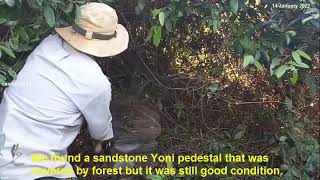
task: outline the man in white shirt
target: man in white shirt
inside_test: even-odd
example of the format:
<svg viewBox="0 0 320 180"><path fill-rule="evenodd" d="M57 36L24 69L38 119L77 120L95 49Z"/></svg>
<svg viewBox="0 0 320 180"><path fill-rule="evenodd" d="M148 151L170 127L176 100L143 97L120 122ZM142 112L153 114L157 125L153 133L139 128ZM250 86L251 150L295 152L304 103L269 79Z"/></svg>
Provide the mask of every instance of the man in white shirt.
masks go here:
<svg viewBox="0 0 320 180"><path fill-rule="evenodd" d="M101 141L109 140L113 137L112 118L109 108L111 97L111 85L99 66L89 55L100 57L107 57L116 55L127 49L129 38L126 29L118 23L117 15L114 9L102 3L89 3L80 8L80 16L72 27L56 28L58 35L53 35L46 37L29 56L25 65L11 85L5 90L0 107L0 133L5 139L3 147L0 151L0 180L30 180L49 177L53 179L63 179L76 177L69 162L50 161L51 155L63 156L67 155L67 148L75 139L85 119L92 138ZM52 169L63 171L63 173L52 173L46 174L42 172ZM48 158L38 162L38 156Z"/></svg>

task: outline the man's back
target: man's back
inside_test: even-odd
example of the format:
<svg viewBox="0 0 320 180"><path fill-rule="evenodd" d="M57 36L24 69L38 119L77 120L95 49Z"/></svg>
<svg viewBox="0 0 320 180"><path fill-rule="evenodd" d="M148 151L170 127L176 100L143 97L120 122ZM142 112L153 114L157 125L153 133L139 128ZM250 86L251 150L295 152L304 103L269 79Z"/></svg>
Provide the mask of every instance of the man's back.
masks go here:
<svg viewBox="0 0 320 180"><path fill-rule="evenodd" d="M45 155L49 158L52 154L63 155L67 155L66 149L72 143L80 129L84 118L88 121L89 130L93 138L98 139L110 139L113 135L111 121L111 115L109 111L109 105L111 97L111 90L110 83L99 67L96 62L86 55L75 50L56 35L46 38L32 53L28 58L26 64L19 74L13 84L5 90L2 102L0 106L0 130L5 136L5 147L1 150L2 156L0 154L0 179L13 179L17 180L22 179L26 180L49 175L39 173L36 168L64 168L69 169L68 173L57 175L55 177L70 177L74 176L73 172L69 163L61 162L33 162L31 158L35 154ZM21 153L21 156L12 157L11 150L15 144L18 144L17 154ZM93 104L104 108L93 113Z"/></svg>

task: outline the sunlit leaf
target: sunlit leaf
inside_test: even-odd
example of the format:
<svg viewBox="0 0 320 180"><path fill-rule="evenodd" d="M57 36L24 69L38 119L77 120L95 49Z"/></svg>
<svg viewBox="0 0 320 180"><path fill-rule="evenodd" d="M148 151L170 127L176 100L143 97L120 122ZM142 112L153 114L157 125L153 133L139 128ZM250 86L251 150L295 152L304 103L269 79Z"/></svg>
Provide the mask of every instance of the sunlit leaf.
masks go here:
<svg viewBox="0 0 320 180"><path fill-rule="evenodd" d="M254 63L255 60L253 56L251 55L245 55L244 57L243 66L244 68L248 66L250 64Z"/></svg>
<svg viewBox="0 0 320 180"><path fill-rule="evenodd" d="M294 31L287 31L286 34L290 35L292 37L296 35L296 32Z"/></svg>
<svg viewBox="0 0 320 180"><path fill-rule="evenodd" d="M275 74L277 78L281 78L286 72L288 67L286 66L288 65L281 65L280 67L276 69Z"/></svg>
<svg viewBox="0 0 320 180"><path fill-rule="evenodd" d="M159 21L162 27L164 24L165 20L165 16L164 12L160 12L159 15Z"/></svg>
<svg viewBox="0 0 320 180"><path fill-rule="evenodd" d="M157 26L155 29L153 37L153 43L157 48L159 45L161 40L162 28L161 26Z"/></svg>
<svg viewBox="0 0 320 180"><path fill-rule="evenodd" d="M298 67L304 68L308 68L310 67L306 64L301 62L300 64L299 62L299 64L293 61L290 61L287 63Z"/></svg>
<svg viewBox="0 0 320 180"><path fill-rule="evenodd" d="M153 17L156 17L161 11L161 9L154 9L152 12Z"/></svg>
<svg viewBox="0 0 320 180"><path fill-rule="evenodd" d="M296 69L292 69L292 77L290 77L290 80L293 85L295 85L298 79L298 70Z"/></svg>
<svg viewBox="0 0 320 180"><path fill-rule="evenodd" d="M296 51L292 51L292 56L296 63L301 64L302 62L302 61L298 52Z"/></svg>
<svg viewBox="0 0 320 180"><path fill-rule="evenodd" d="M263 71L263 67L259 61L255 60L254 63L257 68L261 71Z"/></svg>
<svg viewBox="0 0 320 180"><path fill-rule="evenodd" d="M301 56L311 61L312 60L310 56L303 51L301 50L297 50L296 52Z"/></svg>

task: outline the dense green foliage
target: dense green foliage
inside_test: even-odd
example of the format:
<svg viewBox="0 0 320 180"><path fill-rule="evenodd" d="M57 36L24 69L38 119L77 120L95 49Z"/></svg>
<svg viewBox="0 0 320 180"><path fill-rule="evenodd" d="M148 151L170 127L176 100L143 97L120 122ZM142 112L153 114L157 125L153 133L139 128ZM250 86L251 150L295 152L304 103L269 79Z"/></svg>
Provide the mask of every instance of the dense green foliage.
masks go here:
<svg viewBox="0 0 320 180"><path fill-rule="evenodd" d="M172 0L151 1L147 0L125 1L99 0L113 5L119 10L119 18L129 31L131 39L130 49L138 52L148 59L148 64L154 68L159 56L161 64L157 80L157 87L173 90L179 90L158 82L161 77L167 77L173 67L179 69L173 73L187 74L191 77L198 76L208 78L210 83L200 97L216 97L228 103L228 113L234 112L233 105L246 104L246 102L238 102L231 98L226 99L223 91L226 86L222 82L216 83L215 79L226 76L230 82L238 80L242 83L249 80L240 79L239 70L234 74L228 74L226 67L232 69L239 68L237 59L241 59L242 71L247 73L245 77L260 82L265 82L273 90L269 92L265 87L258 86L250 90L261 93L263 98L270 98L285 107L281 108L260 107L248 112L257 116L263 116L264 112L272 117L276 114L277 125L282 127L279 131L271 135L264 132L261 139L267 140L266 146L271 146L263 153L271 153L278 162L274 165L281 165L285 172L281 178L290 179L314 179L319 178L319 141L307 131L311 129L303 121L308 118L313 120L320 115L311 116L303 109L319 105L319 41L319 0L293 1L302 9L293 10L278 8L280 1L270 0L232 0L228 1ZM79 6L87 2L86 0L0 0L0 83L10 82L22 66L28 54L42 38L53 32L53 27L58 27L70 25L79 12ZM249 132L247 127L242 126L237 129L229 131L216 131L224 134L221 141L216 140L212 137L207 137L213 141L203 147L202 152L235 152L240 153L244 150L238 144L254 140L244 136ZM174 111L177 119L188 119L188 105L186 101L181 100L174 102ZM279 89L280 98L274 93ZM260 114L253 113L261 110ZM212 144L217 149L212 149Z"/></svg>

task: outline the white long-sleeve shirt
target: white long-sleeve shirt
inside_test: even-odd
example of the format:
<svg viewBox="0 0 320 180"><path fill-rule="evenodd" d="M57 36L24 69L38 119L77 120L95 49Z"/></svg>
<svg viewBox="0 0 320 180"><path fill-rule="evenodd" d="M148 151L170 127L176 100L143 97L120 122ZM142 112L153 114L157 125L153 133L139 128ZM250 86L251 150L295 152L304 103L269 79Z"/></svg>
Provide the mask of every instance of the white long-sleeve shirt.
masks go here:
<svg viewBox="0 0 320 180"><path fill-rule="evenodd" d="M113 137L112 122L111 124L112 117L109 108L111 97L111 88L109 80L103 73L98 64L88 56L74 49L60 38L58 35L51 35L44 39L41 43L30 55L27 60L25 65L12 83L4 92L2 101L0 107L0 134L5 135L5 142L4 146L0 151L0 180L32 180L39 177L50 176L60 178L75 177L74 172L68 173L49 175L33 172L37 168L63 168L70 169L71 165L67 162L48 161L46 162L36 162L32 161L32 155L37 154L44 155L49 158L52 154L59 155L67 155L67 148L75 139L81 127L83 120L87 121L89 131L92 138L99 140L107 140ZM18 148L16 152L17 156L13 158L11 153L12 147L18 143Z"/></svg>

